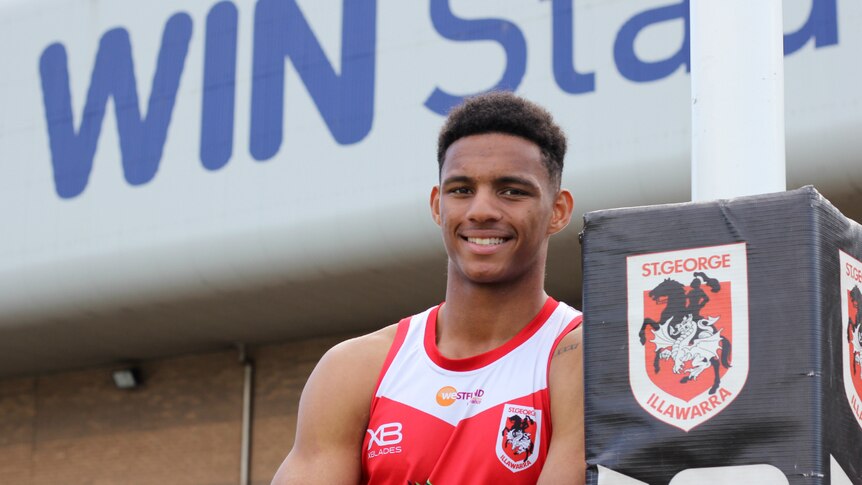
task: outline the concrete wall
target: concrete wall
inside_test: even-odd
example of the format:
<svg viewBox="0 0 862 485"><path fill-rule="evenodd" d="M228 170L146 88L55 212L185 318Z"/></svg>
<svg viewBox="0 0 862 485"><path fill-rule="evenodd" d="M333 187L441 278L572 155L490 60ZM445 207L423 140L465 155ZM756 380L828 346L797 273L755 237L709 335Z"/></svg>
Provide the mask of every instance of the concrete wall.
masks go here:
<svg viewBox="0 0 862 485"><path fill-rule="evenodd" d="M110 368L100 368L0 381L0 482L26 485L57 484L188 484L225 485L239 483L241 423L242 370L234 350L140 363L144 385L134 390L119 390L112 384ZM278 466L292 445L298 400L304 383L320 356L343 336L252 348L256 366L253 417L252 480L253 484L268 484Z"/></svg>

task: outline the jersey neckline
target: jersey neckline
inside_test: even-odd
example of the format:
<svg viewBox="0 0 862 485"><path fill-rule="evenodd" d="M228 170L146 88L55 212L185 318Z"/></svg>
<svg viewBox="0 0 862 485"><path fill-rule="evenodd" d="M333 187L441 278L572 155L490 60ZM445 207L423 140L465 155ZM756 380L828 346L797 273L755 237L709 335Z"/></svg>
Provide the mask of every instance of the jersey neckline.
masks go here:
<svg viewBox="0 0 862 485"><path fill-rule="evenodd" d="M496 348L481 354L461 359L447 358L440 353L436 343L436 326L438 310L443 303L432 308L425 323L424 340L424 349L429 358L437 365L446 370L462 372L476 370L492 363L510 352L525 342L537 332L558 306L558 302L549 296L540 311L527 325L508 341Z"/></svg>

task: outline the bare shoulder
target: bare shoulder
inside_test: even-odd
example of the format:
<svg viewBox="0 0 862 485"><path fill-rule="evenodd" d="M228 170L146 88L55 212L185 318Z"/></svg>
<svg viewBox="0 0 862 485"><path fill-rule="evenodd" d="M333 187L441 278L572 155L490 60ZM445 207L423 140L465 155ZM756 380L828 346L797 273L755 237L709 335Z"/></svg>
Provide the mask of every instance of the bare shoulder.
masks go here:
<svg viewBox="0 0 862 485"><path fill-rule="evenodd" d="M357 400L370 404L371 397L382 367L396 334L397 324L393 324L377 331L341 342L330 349L323 356L309 379L307 386L323 384L329 387L330 383L336 385L342 390L339 394L346 397L352 401Z"/></svg>
<svg viewBox="0 0 862 485"><path fill-rule="evenodd" d="M568 334L560 341L551 358L549 381L549 387L551 402L551 419L554 425L547 459L537 484L564 484L583 485L585 478L585 471L583 413L583 329L579 327Z"/></svg>
<svg viewBox="0 0 862 485"><path fill-rule="evenodd" d="M560 407L554 401L564 401L567 408L572 399L582 399L583 387L583 332L582 327L578 327L563 337L555 349L550 362L549 385L553 407Z"/></svg>
<svg viewBox="0 0 862 485"><path fill-rule="evenodd" d="M393 324L374 332L343 341L333 347L322 356L321 363L325 360L332 361L333 365L343 364L350 365L358 360L363 361L367 364L371 364L366 359L378 359L382 364L394 340L397 328L397 324Z"/></svg>
<svg viewBox="0 0 862 485"><path fill-rule="evenodd" d="M324 354L309 378L301 395L297 419L296 436L293 447L273 480L273 484L304 484L357 483L361 472L361 449L369 416L371 402L378 377L396 334L397 325L392 325L378 331L339 343Z"/></svg>
<svg viewBox="0 0 862 485"><path fill-rule="evenodd" d="M582 361L582 354L583 332L581 325L563 337L554 350L551 362L551 370L553 374L554 368L569 368L572 366L580 365Z"/></svg>

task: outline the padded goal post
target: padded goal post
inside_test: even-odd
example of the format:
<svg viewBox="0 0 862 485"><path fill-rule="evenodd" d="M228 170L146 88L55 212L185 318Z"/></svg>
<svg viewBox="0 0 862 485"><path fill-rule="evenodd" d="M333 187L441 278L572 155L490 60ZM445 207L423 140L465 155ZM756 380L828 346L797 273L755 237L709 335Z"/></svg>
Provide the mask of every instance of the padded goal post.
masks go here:
<svg viewBox="0 0 862 485"><path fill-rule="evenodd" d="M748 483L756 475L760 484L862 484L862 227L846 218L811 186L792 191L725 200L597 211L586 215L583 235L585 414L588 484L620 483L614 472L653 485L692 483Z"/></svg>

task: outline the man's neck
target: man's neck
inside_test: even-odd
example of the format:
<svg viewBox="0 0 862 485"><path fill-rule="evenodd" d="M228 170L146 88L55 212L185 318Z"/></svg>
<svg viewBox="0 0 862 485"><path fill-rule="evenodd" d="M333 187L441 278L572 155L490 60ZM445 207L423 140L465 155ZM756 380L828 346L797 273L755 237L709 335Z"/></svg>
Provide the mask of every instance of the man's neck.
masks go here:
<svg viewBox="0 0 862 485"><path fill-rule="evenodd" d="M455 278L449 277L447 287L446 302L437 315L437 343L439 351L446 357L457 359L469 357L493 350L517 335L541 310L547 299L543 286L543 272L538 275L510 284L485 285L459 281Z"/></svg>

